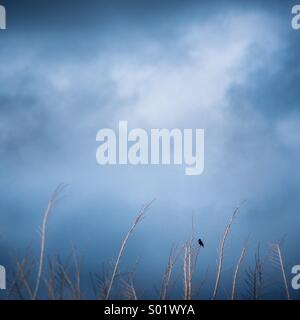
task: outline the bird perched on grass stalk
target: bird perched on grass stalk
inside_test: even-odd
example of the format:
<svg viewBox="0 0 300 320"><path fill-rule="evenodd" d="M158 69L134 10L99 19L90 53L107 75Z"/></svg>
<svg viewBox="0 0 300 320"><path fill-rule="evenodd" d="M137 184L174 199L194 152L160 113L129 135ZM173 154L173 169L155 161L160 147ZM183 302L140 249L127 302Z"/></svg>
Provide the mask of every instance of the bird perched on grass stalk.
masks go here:
<svg viewBox="0 0 300 320"><path fill-rule="evenodd" d="M204 249L204 244L202 240L200 239L199 238L198 242L201 248L202 246Z"/></svg>

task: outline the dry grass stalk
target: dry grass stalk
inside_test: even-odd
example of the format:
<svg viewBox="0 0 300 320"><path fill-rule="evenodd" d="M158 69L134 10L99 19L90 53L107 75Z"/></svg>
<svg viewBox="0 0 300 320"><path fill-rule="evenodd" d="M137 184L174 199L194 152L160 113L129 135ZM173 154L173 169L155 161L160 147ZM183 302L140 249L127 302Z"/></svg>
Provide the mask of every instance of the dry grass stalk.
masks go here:
<svg viewBox="0 0 300 320"><path fill-rule="evenodd" d="M279 267L280 270L282 275L284 286L286 294L288 300L292 299L291 298L288 286L287 279L286 275L284 262L282 253L281 244L279 243L274 243L276 244L271 244L272 251L271 256L271 260L275 266Z"/></svg>
<svg viewBox="0 0 300 320"><path fill-rule="evenodd" d="M195 235L194 228L194 220L192 217L192 233L190 238L185 244L183 248L184 256L183 266L184 280L184 300L191 300L193 295L193 285L192 287L194 273L197 265L197 261L199 252L199 246L197 242L196 244L194 233Z"/></svg>
<svg viewBox="0 0 300 320"><path fill-rule="evenodd" d="M44 214L42 225L40 229L41 244L40 248L40 252L38 266L38 270L36 278L36 281L32 297L32 300L36 300L38 292L40 286L41 278L43 270L44 262L45 251L46 235L46 230L50 214L51 214L54 205L57 200L58 196L65 187L65 185L61 184L56 189L49 202L48 201L48 205Z"/></svg>
<svg viewBox="0 0 300 320"><path fill-rule="evenodd" d="M232 289L231 300L235 300L236 296L236 288L237 280L240 269L240 267L245 256L246 250L246 244L242 249L239 259L236 266L234 274L233 279Z"/></svg>
<svg viewBox="0 0 300 320"><path fill-rule="evenodd" d="M170 286L170 282L173 270L179 255L179 252L177 252L176 248L172 247L171 250L166 268L164 273L161 290L160 291L160 300L164 300L167 298L169 286Z"/></svg>
<svg viewBox="0 0 300 320"><path fill-rule="evenodd" d="M259 300L262 294L263 287L264 287L263 266L260 256L260 248L259 245L256 253L255 256L255 262L254 269L248 268L247 272L246 273L247 277L246 279L246 283L248 287L248 291L250 296L250 299L255 300Z"/></svg>
<svg viewBox="0 0 300 320"><path fill-rule="evenodd" d="M129 239L137 225L143 220L147 211L153 202L152 200L148 205L143 206L133 223L131 227L121 243L121 246L115 262L114 265L112 274L109 283L107 291L105 296L105 300L109 299L112 288L119 266L120 262Z"/></svg>
<svg viewBox="0 0 300 320"><path fill-rule="evenodd" d="M21 262L17 261L16 264L17 268L16 273L9 287L9 288L7 296L9 298L14 294L18 294L16 295L20 297L19 298L23 299L22 290L24 287L26 291L31 300L32 296L32 290L27 280L32 269L31 265L28 270L29 258L29 254L26 254L24 258L23 258Z"/></svg>
<svg viewBox="0 0 300 320"><path fill-rule="evenodd" d="M226 228L220 244L219 255L218 259L217 272L216 280L213 292L212 299L213 301L216 297L217 293L220 283L220 279L223 267L224 251L226 240L230 231L232 225L236 216L239 211L239 208L236 208L232 216L231 217L229 222Z"/></svg>
<svg viewBox="0 0 300 320"><path fill-rule="evenodd" d="M137 294L134 286L132 277L131 277L127 280L122 279L121 281L121 285L124 297L127 300L138 300Z"/></svg>
<svg viewBox="0 0 300 320"><path fill-rule="evenodd" d="M184 300L190 300L191 298L191 258L190 247L188 243L184 248L184 261L183 265L184 277Z"/></svg>
<svg viewBox="0 0 300 320"><path fill-rule="evenodd" d="M74 263L75 269L75 283L76 283L74 287L75 287L75 295L77 300L81 300L81 271L80 266L76 252L75 248L73 247L72 251L72 255Z"/></svg>
<svg viewBox="0 0 300 320"><path fill-rule="evenodd" d="M28 275L24 270L24 266L21 264L17 263L18 272L18 277L21 283L25 288L30 298L33 298L33 295L32 290L29 284L27 278L28 280Z"/></svg>
<svg viewBox="0 0 300 320"><path fill-rule="evenodd" d="M48 263L49 273L48 279L45 279L45 284L47 289L48 297L49 300L55 300L56 298L55 290L56 288L56 283L55 270L55 266L52 260L50 259L48 259Z"/></svg>
<svg viewBox="0 0 300 320"><path fill-rule="evenodd" d="M110 283L110 275L112 272L109 274L110 273L106 270L104 264L102 270L102 275L100 276L96 275L97 284L99 295L97 292L97 296L98 294L100 300L105 300L108 292L108 290Z"/></svg>
<svg viewBox="0 0 300 320"><path fill-rule="evenodd" d="M120 280L121 290L123 295L126 300L138 300L138 299L135 287L134 286L134 278L137 268L138 264L138 260L137 260L134 267L133 267L132 271L129 272L123 275L125 278Z"/></svg>

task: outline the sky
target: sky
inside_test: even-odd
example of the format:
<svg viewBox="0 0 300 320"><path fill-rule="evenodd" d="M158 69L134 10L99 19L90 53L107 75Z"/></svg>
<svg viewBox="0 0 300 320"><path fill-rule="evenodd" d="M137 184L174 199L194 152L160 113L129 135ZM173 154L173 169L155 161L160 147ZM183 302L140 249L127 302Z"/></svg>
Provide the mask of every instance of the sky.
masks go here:
<svg viewBox="0 0 300 320"><path fill-rule="evenodd" d="M300 32L291 28L291 9L295 1L126 1L32 1L0 1L7 11L7 30L0 32L0 213L0 263L10 266L16 256L22 255L30 243L38 251L38 227L48 200L56 186L61 182L68 185L54 211L49 224L47 249L52 253L67 254L73 244L78 249L85 270L97 272L104 263L114 258L122 237L141 206L155 198L147 217L129 244L122 269L131 268L139 257L137 278L143 297L154 297L172 244L180 244L190 236L192 216L195 222L195 231L207 244L201 255L201 273L210 268L209 278L214 276L218 243L227 222L235 207L240 206L241 211L234 225L227 249L224 282L232 276L233 266L246 239L250 238L253 251L259 244L267 261L269 242L285 239L284 246L288 268L300 262L297 246L299 241L300 209L299 191L300 69L298 65ZM202 176L184 176L184 166L120 166L102 167L96 164L96 134L100 128L117 128L119 120L127 120L130 128L200 128L205 130L205 168ZM272 287L267 290L267 296L281 297L281 291ZM219 297L227 297L225 288ZM249 248L249 264L253 254ZM207 283L206 291L212 290Z"/></svg>

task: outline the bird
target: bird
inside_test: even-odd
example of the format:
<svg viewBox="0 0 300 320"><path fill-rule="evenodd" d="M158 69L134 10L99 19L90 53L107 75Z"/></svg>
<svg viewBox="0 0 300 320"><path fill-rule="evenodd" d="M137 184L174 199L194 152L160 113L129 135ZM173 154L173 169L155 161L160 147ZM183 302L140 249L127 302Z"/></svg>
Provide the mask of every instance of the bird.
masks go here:
<svg viewBox="0 0 300 320"><path fill-rule="evenodd" d="M204 244L202 240L200 239L199 238L198 242L201 248L202 246L204 249Z"/></svg>

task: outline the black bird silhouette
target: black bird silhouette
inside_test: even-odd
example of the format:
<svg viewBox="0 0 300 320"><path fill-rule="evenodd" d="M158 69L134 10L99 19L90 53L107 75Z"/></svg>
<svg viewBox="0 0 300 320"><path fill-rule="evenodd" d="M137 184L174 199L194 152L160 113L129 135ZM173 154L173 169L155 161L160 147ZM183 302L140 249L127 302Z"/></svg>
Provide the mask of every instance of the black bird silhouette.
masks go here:
<svg viewBox="0 0 300 320"><path fill-rule="evenodd" d="M200 238L198 241L198 242L201 248L202 246L204 249L204 244Z"/></svg>

